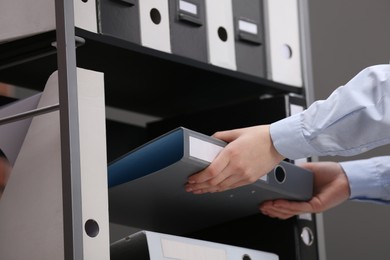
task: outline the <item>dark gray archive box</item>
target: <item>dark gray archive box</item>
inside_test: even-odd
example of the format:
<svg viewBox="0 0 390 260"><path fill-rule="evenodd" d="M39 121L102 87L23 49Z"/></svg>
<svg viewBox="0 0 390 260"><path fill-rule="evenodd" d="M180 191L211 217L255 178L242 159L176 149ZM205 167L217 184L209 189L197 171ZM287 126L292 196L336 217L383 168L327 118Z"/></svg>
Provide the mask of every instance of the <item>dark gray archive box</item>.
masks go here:
<svg viewBox="0 0 390 260"><path fill-rule="evenodd" d="M235 37L235 45L237 69L239 71L259 77L265 77L266 73L266 57L264 41L263 8L262 1L256 0L232 0Z"/></svg>
<svg viewBox="0 0 390 260"><path fill-rule="evenodd" d="M204 62L208 62L207 40L205 0L169 0L170 24L170 33L172 53Z"/></svg>
<svg viewBox="0 0 390 260"><path fill-rule="evenodd" d="M139 5L138 0L98 0L98 10L99 30L101 34L113 36L121 39L139 44L141 44L140 22L139 9Z"/></svg>
<svg viewBox="0 0 390 260"><path fill-rule="evenodd" d="M110 35L154 49L170 53L171 52L170 39L168 0L101 0L98 7L99 17L99 21L100 33Z"/></svg>

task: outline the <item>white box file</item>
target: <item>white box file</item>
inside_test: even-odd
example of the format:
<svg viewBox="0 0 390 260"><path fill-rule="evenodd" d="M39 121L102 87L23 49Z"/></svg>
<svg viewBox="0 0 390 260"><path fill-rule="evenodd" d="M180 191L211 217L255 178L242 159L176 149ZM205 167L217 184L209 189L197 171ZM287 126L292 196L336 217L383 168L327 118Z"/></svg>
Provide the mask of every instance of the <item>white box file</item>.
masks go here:
<svg viewBox="0 0 390 260"><path fill-rule="evenodd" d="M51 112L5 125L0 125L0 128L24 127L13 131L8 131L11 139L15 135L23 140L19 151L12 152L17 154L10 176L0 201L0 245L1 259L26 259L39 260L64 259L64 249L68 250L64 244L64 218L66 214L63 210L60 123L59 110ZM80 138L81 196L83 208L78 210L82 210L82 224L93 219L98 225L98 234L94 237L90 237L85 231L82 238L84 259L109 259L109 237L108 216L105 127L104 82L103 73L78 68L77 73ZM47 81L44 91L33 98L32 103L25 107L26 99L14 104L18 107L21 103L25 109L41 108L58 104L58 75L55 71ZM5 150L5 156L10 155L11 150ZM1 135L0 139L8 139L7 135ZM19 131L25 131L25 136ZM84 225L79 227L84 231ZM13 104L5 109L10 109ZM35 97L39 98L37 103Z"/></svg>
<svg viewBox="0 0 390 260"><path fill-rule="evenodd" d="M302 66L300 44L300 34L298 0L265 0L264 3L265 17L266 15L265 26L267 45L267 61L268 78L273 81L293 86L302 87L303 83L302 74Z"/></svg>
<svg viewBox="0 0 390 260"><path fill-rule="evenodd" d="M261 260L278 260L279 258L276 254L262 251L212 242L160 233L148 231L141 231L117 241L111 245L111 260L126 260L130 259L143 260L161 260L165 259L188 260L236 260L240 259Z"/></svg>
<svg viewBox="0 0 390 260"><path fill-rule="evenodd" d="M236 61L234 39L233 18L232 1L220 0L206 0L206 11L207 31L208 41L209 63L218 66L233 70L237 70Z"/></svg>
<svg viewBox="0 0 390 260"><path fill-rule="evenodd" d="M141 38L141 43L143 46L151 48L170 53L171 52L170 37L169 17L169 13L168 0L140 0L139 3L140 18Z"/></svg>

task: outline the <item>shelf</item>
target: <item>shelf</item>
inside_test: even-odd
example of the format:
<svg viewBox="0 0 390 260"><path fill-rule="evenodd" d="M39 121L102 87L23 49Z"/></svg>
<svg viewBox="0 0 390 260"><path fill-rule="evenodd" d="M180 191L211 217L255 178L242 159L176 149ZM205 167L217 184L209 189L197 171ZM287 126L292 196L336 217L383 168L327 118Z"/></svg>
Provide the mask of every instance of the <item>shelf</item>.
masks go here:
<svg viewBox="0 0 390 260"><path fill-rule="evenodd" d="M222 68L180 56L148 48L110 36L97 34L76 28L76 36L81 38L77 52L77 62L79 67L104 72L106 89L106 104L110 106L161 117L171 116L181 112L193 111L199 108L209 108L223 105L250 97L266 94L294 93L301 94L303 89L273 82L269 80ZM55 49L52 45L55 40L55 32L51 31L30 37L6 43L0 44L0 80L20 86L40 90L51 73L56 70L57 66Z"/></svg>

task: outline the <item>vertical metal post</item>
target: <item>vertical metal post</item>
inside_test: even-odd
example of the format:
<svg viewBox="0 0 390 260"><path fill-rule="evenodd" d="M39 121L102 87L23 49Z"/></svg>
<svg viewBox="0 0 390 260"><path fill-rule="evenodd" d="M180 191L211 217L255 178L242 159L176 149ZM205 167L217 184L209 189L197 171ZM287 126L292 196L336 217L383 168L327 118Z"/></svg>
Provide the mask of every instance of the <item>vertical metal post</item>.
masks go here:
<svg viewBox="0 0 390 260"><path fill-rule="evenodd" d="M63 208L65 260L79 260L83 259L83 234L82 211L81 182L80 153L78 101L75 41L74 6L74 0L55 0L57 47L58 76L59 86L60 119L61 139L62 180L63 196Z"/></svg>
<svg viewBox="0 0 390 260"><path fill-rule="evenodd" d="M313 70L311 50L311 40L309 4L309 0L299 0L300 20L301 38L302 52L303 76L305 91L305 95L306 101L308 106L315 101L314 94L314 87ZM319 260L326 260L325 243L324 225L323 220L323 216L320 212L319 214L315 214L316 221L317 237L318 250ZM318 157L311 157L312 161L318 161Z"/></svg>

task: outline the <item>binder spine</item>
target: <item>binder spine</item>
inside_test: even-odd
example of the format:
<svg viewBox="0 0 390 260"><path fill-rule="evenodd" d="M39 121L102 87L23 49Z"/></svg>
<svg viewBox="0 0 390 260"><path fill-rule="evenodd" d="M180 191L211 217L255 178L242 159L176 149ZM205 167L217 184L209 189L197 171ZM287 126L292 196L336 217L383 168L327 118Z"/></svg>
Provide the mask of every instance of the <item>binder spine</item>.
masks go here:
<svg viewBox="0 0 390 260"><path fill-rule="evenodd" d="M318 250L317 234L316 229L315 214L307 213L308 214L303 214L296 216L296 230L297 232L295 240L297 244L297 259L306 260L319 259Z"/></svg>
<svg viewBox="0 0 390 260"><path fill-rule="evenodd" d="M302 74L302 66L300 44L299 13L298 4L298 0L264 0L265 27L267 44L267 73L270 80L298 87L302 87L303 83Z"/></svg>
<svg viewBox="0 0 390 260"><path fill-rule="evenodd" d="M170 15L170 33L172 53L191 58L206 63L208 62L206 26L205 0L173 0L169 1Z"/></svg>
<svg viewBox="0 0 390 260"><path fill-rule="evenodd" d="M142 43L141 42L140 37L140 27L139 4L139 0L98 0L99 31L101 34L108 35L122 39L131 42L138 44Z"/></svg>
<svg viewBox="0 0 390 260"><path fill-rule="evenodd" d="M139 0L140 10L140 17L141 39L141 43L143 46L151 48L170 53L171 51L170 37L169 18L169 13L168 0Z"/></svg>
<svg viewBox="0 0 390 260"><path fill-rule="evenodd" d="M235 46L237 66L237 70L258 77L266 77L265 66L266 66L265 53L264 31L263 18L262 1L254 0L232 0L233 8L235 40Z"/></svg>
<svg viewBox="0 0 390 260"><path fill-rule="evenodd" d="M232 1L220 0L206 0L206 8L207 30L208 41L209 63L218 66L233 70L237 70L234 42Z"/></svg>

